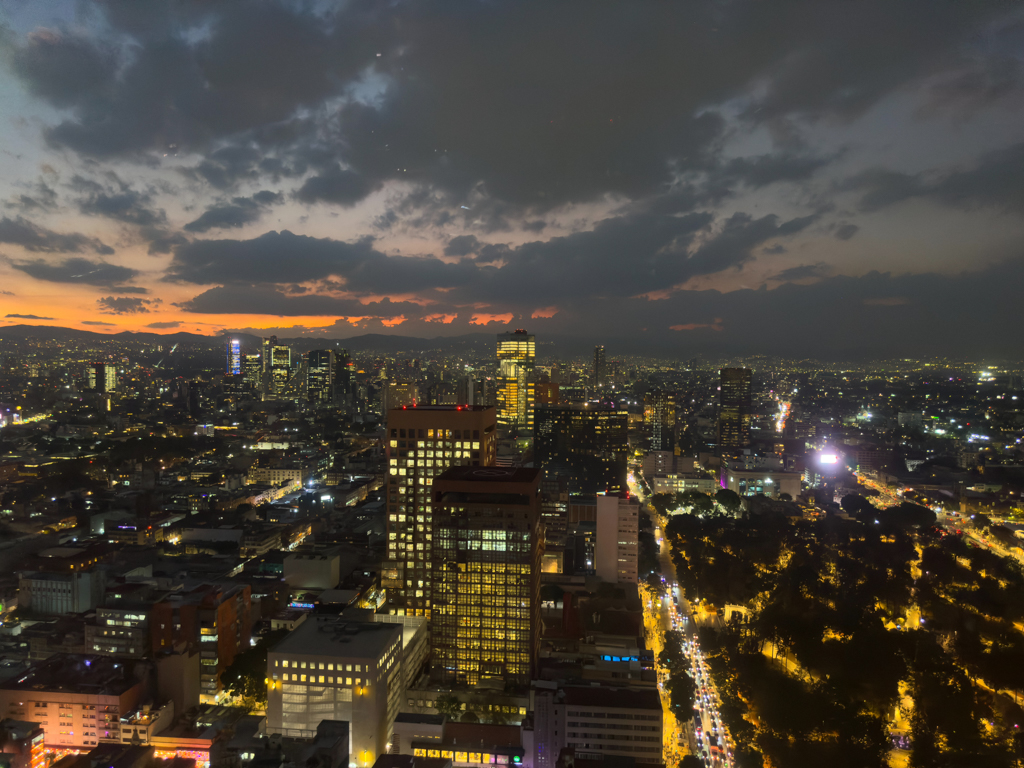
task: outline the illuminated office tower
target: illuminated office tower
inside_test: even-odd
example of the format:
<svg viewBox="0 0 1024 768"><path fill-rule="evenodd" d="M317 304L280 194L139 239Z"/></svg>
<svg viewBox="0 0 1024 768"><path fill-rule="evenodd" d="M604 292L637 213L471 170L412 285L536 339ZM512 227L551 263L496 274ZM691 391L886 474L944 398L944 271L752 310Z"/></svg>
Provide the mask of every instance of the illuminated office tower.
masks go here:
<svg viewBox="0 0 1024 768"><path fill-rule="evenodd" d="M672 451L674 447L674 429L676 421L676 394L655 389L646 393L644 399L644 421L645 427L650 437L649 447L651 451Z"/></svg>
<svg viewBox="0 0 1024 768"><path fill-rule="evenodd" d="M387 557L384 564L383 581L394 613L430 617L431 603L432 502L430 491L434 478L450 466L476 466L489 467L495 464L497 439L495 409L489 406L421 406L400 407L388 411L386 451L389 466L387 483L388 523Z"/></svg>
<svg viewBox="0 0 1024 768"><path fill-rule="evenodd" d="M474 685L486 681L528 684L535 664L540 630L540 581L543 533L540 518L540 470L533 468L478 468L461 466L448 469L433 485L433 607L431 617L432 678L443 685Z"/></svg>
<svg viewBox="0 0 1024 768"><path fill-rule="evenodd" d="M587 404L556 405L536 408L534 447L535 465L544 471L546 479L552 481L565 477L570 493L618 493L627 489L626 483L628 450L628 413L625 408Z"/></svg>
<svg viewBox="0 0 1024 768"><path fill-rule="evenodd" d="M111 392L117 389L117 370L115 365L110 363L89 363L87 370L87 384L89 390L100 392Z"/></svg>
<svg viewBox="0 0 1024 768"><path fill-rule="evenodd" d="M752 387L752 370L747 368L723 368L720 372L720 409L718 431L720 452L725 452L741 450L750 446L751 441L750 434L752 403L751 393Z"/></svg>
<svg viewBox="0 0 1024 768"><path fill-rule="evenodd" d="M242 364L241 343L239 339L229 339L227 343L227 358L226 373L229 375L240 375L242 372Z"/></svg>
<svg viewBox="0 0 1024 768"><path fill-rule="evenodd" d="M533 435L533 412L535 403L534 384L535 336L521 329L511 333L497 334L497 360L498 364L496 398L498 426L505 435Z"/></svg>
<svg viewBox="0 0 1024 768"><path fill-rule="evenodd" d="M245 354L243 357L243 368L244 380L247 386L251 389L259 391L262 387L263 375L262 355L258 354Z"/></svg>
<svg viewBox="0 0 1024 768"><path fill-rule="evenodd" d="M312 350L307 355L307 398L311 403L328 404L333 403L335 399L336 375L337 363L334 350Z"/></svg>
<svg viewBox="0 0 1024 768"><path fill-rule="evenodd" d="M264 399L279 399L283 394L291 373L291 351L289 347L278 344L277 336L263 339L263 387Z"/></svg>
<svg viewBox="0 0 1024 768"><path fill-rule="evenodd" d="M606 382L606 374L605 349L603 345L601 346L596 346L594 352L594 385L601 388Z"/></svg>

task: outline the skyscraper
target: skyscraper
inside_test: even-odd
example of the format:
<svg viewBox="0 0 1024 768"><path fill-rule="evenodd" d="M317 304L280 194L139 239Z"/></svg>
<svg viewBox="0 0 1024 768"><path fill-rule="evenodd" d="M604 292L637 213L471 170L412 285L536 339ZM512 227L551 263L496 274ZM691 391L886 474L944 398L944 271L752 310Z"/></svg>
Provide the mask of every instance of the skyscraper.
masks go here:
<svg viewBox="0 0 1024 768"><path fill-rule="evenodd" d="M117 389L117 370L115 365L111 363L89 363L87 370L87 383L88 389L99 392L111 392Z"/></svg>
<svg viewBox="0 0 1024 768"><path fill-rule="evenodd" d="M654 451L670 451L674 449L674 429L676 421L676 394L659 390L654 390L646 393L644 399L644 419L645 427L649 435L649 450Z"/></svg>
<svg viewBox="0 0 1024 768"><path fill-rule="evenodd" d="M752 388L752 370L747 368L723 368L720 372L720 409L718 431L720 451L724 453L740 450L749 447L751 442L750 433L752 402L751 396Z"/></svg>
<svg viewBox="0 0 1024 768"><path fill-rule="evenodd" d="M335 402L337 362L334 350L328 349L324 350L313 350L307 353L307 398L310 403L329 404Z"/></svg>
<svg viewBox="0 0 1024 768"><path fill-rule="evenodd" d="M628 447L628 413L625 408L588 404L555 405L536 408L534 448L536 465L544 471L547 481L566 477L570 493L616 493L626 490Z"/></svg>
<svg viewBox="0 0 1024 768"><path fill-rule="evenodd" d="M619 495L597 495L596 500L596 528L595 565L596 575L608 583L638 583L638 572L639 500L627 492Z"/></svg>
<svg viewBox="0 0 1024 768"><path fill-rule="evenodd" d="M263 367L261 354L247 354L243 355L243 368L244 380L247 386L253 390L260 391L262 386L263 376Z"/></svg>
<svg viewBox="0 0 1024 768"><path fill-rule="evenodd" d="M604 386L606 380L605 347L602 345L595 347L594 354L594 383L596 387Z"/></svg>
<svg viewBox="0 0 1024 768"><path fill-rule="evenodd" d="M278 344L277 336L263 339L263 391L264 399L277 399L283 395L291 373L291 352L290 347Z"/></svg>
<svg viewBox="0 0 1024 768"><path fill-rule="evenodd" d="M382 583L387 590L393 611L399 614L430 617L431 612L432 539L431 530L434 509L430 491L434 478L450 466L494 466L496 456L496 427L495 408L486 406L409 406L388 411L386 452L388 460L387 500L388 540Z"/></svg>
<svg viewBox="0 0 1024 768"><path fill-rule="evenodd" d="M432 675L439 683L475 685L484 680L527 684L535 664L540 630L540 580L542 549L539 496L540 472L535 468L462 467L452 467L437 478L433 488L433 608L431 618Z"/></svg>
<svg viewBox="0 0 1024 768"><path fill-rule="evenodd" d="M534 387L535 337L521 329L511 333L497 334L497 359L498 365L496 394L498 427L506 435L532 435L535 402Z"/></svg>
<svg viewBox="0 0 1024 768"><path fill-rule="evenodd" d="M240 375L242 372L242 364L241 343L239 339L229 339L227 342L227 358L226 373L229 375Z"/></svg>

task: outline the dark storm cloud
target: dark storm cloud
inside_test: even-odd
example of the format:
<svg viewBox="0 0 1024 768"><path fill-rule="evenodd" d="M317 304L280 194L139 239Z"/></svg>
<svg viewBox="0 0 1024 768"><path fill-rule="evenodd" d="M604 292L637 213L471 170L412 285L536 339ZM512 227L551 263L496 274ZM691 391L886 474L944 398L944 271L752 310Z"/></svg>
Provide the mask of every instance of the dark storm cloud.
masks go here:
<svg viewBox="0 0 1024 768"><path fill-rule="evenodd" d="M393 302L388 299L365 303L355 300L322 295L291 295L271 286L222 286L207 290L192 299L175 305L185 311L206 314L264 314L282 316L366 316L390 318L399 316L418 317L429 312L429 308L407 302Z"/></svg>
<svg viewBox="0 0 1024 768"><path fill-rule="evenodd" d="M8 260L12 267L36 279L51 282L113 287L132 279L140 274L137 270L126 267L88 260L83 258L75 257L52 263L39 259L28 261Z"/></svg>
<svg viewBox="0 0 1024 768"><path fill-rule="evenodd" d="M141 42L116 62L119 66L103 65L105 46L100 42L74 38L73 55L67 53L72 41L57 34L63 45L32 39L15 50L15 60L29 62L15 69L31 90L56 105L74 107L74 116L47 132L50 142L91 156L135 155L139 153L205 149L213 140L289 118L296 109L315 105L338 92L373 55L374 35L359 27L357 9L347 9L343 23L285 3L196 3L188 14L181 11L179 3L146 3L158 7L148 18L166 17L167 25L129 24ZM113 22L145 16L107 7Z"/></svg>
<svg viewBox="0 0 1024 768"><path fill-rule="evenodd" d="M956 51L979 25L1006 11L1003 4L865 1L852 4L800 0L675 3L601 3L586 8L537 0L483 3L472 0L416 0L387 4L359 0L333 7L312 3L151 2L94 0L115 32L128 32L138 44L129 46L57 32L41 32L15 46L16 72L34 93L72 112L47 134L51 143L98 157L202 153L206 157L186 172L222 190L243 180L308 175L298 193L299 200L351 205L391 179L419 185L433 194L430 223L464 220L487 232L503 231L520 217L539 232L540 220L526 214L611 196L633 200L662 194L684 173L714 166L725 130L725 119L707 106L737 99L759 84L746 116L777 128L793 116L849 118L895 90L928 75L960 73L973 61L996 61L1001 52ZM757 187L778 181L804 181L830 160L789 152L725 163L726 183ZM481 206L474 219L459 208L472 196L505 203L507 208Z"/></svg>
<svg viewBox="0 0 1024 768"><path fill-rule="evenodd" d="M198 218L184 226L185 231L201 233L217 228L239 228L259 220L268 206L282 201L282 195L268 191L262 191L250 197L234 197L230 203L223 203L210 207Z"/></svg>
<svg viewBox="0 0 1024 768"><path fill-rule="evenodd" d="M148 306L151 302L145 299L130 297L119 297L110 296L97 299L97 305L101 311L110 314L131 314L148 313L150 310Z"/></svg>
<svg viewBox="0 0 1024 768"><path fill-rule="evenodd" d="M1004 149L983 154L972 168L957 171L910 174L877 169L865 172L848 180L843 187L861 191L860 210L871 212L914 198L926 198L949 206L967 210L985 207L1020 214L1024 212L1024 143L1019 143Z"/></svg>
<svg viewBox="0 0 1024 768"><path fill-rule="evenodd" d="M459 238L448 245L462 259L450 263L434 257L388 256L376 250L368 239L352 243L272 232L249 241L229 240L195 241L177 249L166 279L197 284L248 285L272 283L285 284L341 278L339 288L360 295L417 293L440 301L472 303L477 301L547 303L569 297L632 295L669 289L695 276L713 274L741 265L751 258L753 249L769 240L794 236L817 219L817 214L784 221L773 215L756 218L740 212L709 229L715 217L708 213L694 213L679 217L635 214L602 220L591 230L513 247L502 244L483 244L474 237ZM697 233L704 231L699 247L694 244Z"/></svg>
<svg viewBox="0 0 1024 768"><path fill-rule="evenodd" d="M15 219L6 217L0 218L0 242L20 246L31 252L58 253L92 251L101 255L111 255L115 251L98 239L77 233L63 234L46 229L18 215Z"/></svg>
<svg viewBox="0 0 1024 768"><path fill-rule="evenodd" d="M371 192L374 186L368 179L357 173L335 166L318 175L308 178L295 195L301 202L324 202L347 206L352 206Z"/></svg>
<svg viewBox="0 0 1024 768"><path fill-rule="evenodd" d="M14 70L28 86L30 91L59 107L77 107L95 98L100 90L113 78L117 64L114 52L93 40L52 30L38 30L29 35L25 45L15 50L13 57Z"/></svg>
<svg viewBox="0 0 1024 768"><path fill-rule="evenodd" d="M453 238L449 241L444 250L445 255L462 257L477 252L481 244L475 236L471 235L461 235Z"/></svg>
<svg viewBox="0 0 1024 768"><path fill-rule="evenodd" d="M357 266L368 260L385 257L372 247L372 241L366 240L350 243L298 235L284 231L268 233L249 241L229 240L198 240L179 247L167 272L168 279L198 284L227 283L280 283L323 279L330 276L348 274Z"/></svg>
<svg viewBox="0 0 1024 768"><path fill-rule="evenodd" d="M5 318L23 319L40 320L53 320L56 318L50 317L45 317L29 314L14 314L13 313L5 315Z"/></svg>

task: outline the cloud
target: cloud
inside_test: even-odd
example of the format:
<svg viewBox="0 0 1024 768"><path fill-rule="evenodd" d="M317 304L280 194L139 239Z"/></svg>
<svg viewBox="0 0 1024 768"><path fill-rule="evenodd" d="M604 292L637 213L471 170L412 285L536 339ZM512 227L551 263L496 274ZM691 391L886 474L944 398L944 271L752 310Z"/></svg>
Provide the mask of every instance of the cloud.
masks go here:
<svg viewBox="0 0 1024 768"><path fill-rule="evenodd" d="M97 215L123 222L144 227L152 227L166 224L166 216L163 210L153 210L147 206L151 196L126 188L116 192L105 191L93 193L79 201L79 210L86 215Z"/></svg>
<svg viewBox="0 0 1024 768"><path fill-rule="evenodd" d="M136 269L100 262L78 257L72 257L59 262L49 262L39 259L28 261L8 261L12 267L38 280L61 283L72 283L95 286L116 286L134 278L140 274ZM145 289L128 287L134 291L145 292ZM123 291L127 289L118 288Z"/></svg>
<svg viewBox="0 0 1024 768"><path fill-rule="evenodd" d="M88 325L101 326L116 327L116 324L103 321L82 320L80 324Z"/></svg>
<svg viewBox="0 0 1024 768"><path fill-rule="evenodd" d="M144 327L156 329L168 329L177 328L182 325L181 321L160 321L156 322L150 323Z"/></svg>
<svg viewBox="0 0 1024 768"><path fill-rule="evenodd" d="M77 233L61 234L41 227L23 217L19 216L13 219L6 217L0 218L0 242L20 246L31 252L62 253L92 251L101 255L112 255L114 250L97 239Z"/></svg>
<svg viewBox="0 0 1024 768"><path fill-rule="evenodd" d="M374 190L374 184L365 177L352 171L333 166L319 174L308 178L296 194L296 198L304 203L325 202L345 206L352 206Z"/></svg>
<svg viewBox="0 0 1024 768"><path fill-rule="evenodd" d="M857 225L850 223L840 223L835 230L835 236L837 239L845 241L850 239L859 231L860 227Z"/></svg>
<svg viewBox="0 0 1024 768"><path fill-rule="evenodd" d="M705 329L710 329L717 332L722 332L724 329L721 318L716 318L712 323L694 323L678 324L670 326L669 329L675 331L689 331Z"/></svg>
<svg viewBox="0 0 1024 768"><path fill-rule="evenodd" d="M823 262L818 263L791 267L766 278L771 281L794 282L811 278L821 278L830 275L833 271L831 267Z"/></svg>
<svg viewBox="0 0 1024 768"><path fill-rule="evenodd" d="M110 296L97 299L97 304L101 311L111 314L133 314L146 313L150 312L149 305L154 302L145 299L132 297L117 297Z"/></svg>
<svg viewBox="0 0 1024 768"><path fill-rule="evenodd" d="M1024 186L1020 182L1024 169L1024 142L1002 149L982 154L973 167L954 171L932 171L927 173L911 174L880 169L865 171L847 180L841 187L861 192L859 206L862 211L873 212L915 198L925 198L951 207L967 210L985 207L1017 214L1024 214Z"/></svg>
<svg viewBox="0 0 1024 768"><path fill-rule="evenodd" d="M6 318L29 319L34 320L53 320L56 318L50 317L45 317L29 314L16 314L13 313L5 315Z"/></svg>
<svg viewBox="0 0 1024 768"><path fill-rule="evenodd" d="M185 231L200 233L216 228L239 228L259 220L267 206L282 202L282 196L278 193L267 191L262 191L251 197L234 197L230 203L217 204L207 209L201 216L184 226Z"/></svg>
<svg viewBox="0 0 1024 768"><path fill-rule="evenodd" d="M387 299L365 302L354 299L323 295L305 294L293 295L271 286L242 286L236 285L211 288L190 299L175 305L187 312L207 314L259 314L281 316L365 316L389 319L401 316L421 317L432 312L418 304Z"/></svg>
<svg viewBox="0 0 1024 768"><path fill-rule="evenodd" d="M113 78L116 66L116 58L112 50L94 40L49 29L39 29L28 35L25 46L15 49L13 56L13 68L32 93L59 107L79 107L98 95L99 90Z"/></svg>

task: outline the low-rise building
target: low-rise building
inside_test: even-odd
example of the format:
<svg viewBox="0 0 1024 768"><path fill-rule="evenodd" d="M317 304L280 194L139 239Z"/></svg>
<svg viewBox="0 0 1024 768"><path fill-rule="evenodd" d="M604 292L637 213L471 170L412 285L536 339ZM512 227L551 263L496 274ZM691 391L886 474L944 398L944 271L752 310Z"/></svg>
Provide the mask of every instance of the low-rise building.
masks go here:
<svg viewBox="0 0 1024 768"><path fill-rule="evenodd" d="M392 623L351 621L329 616L312 616L268 651L267 664L268 691L267 732L291 736L310 737L322 720L344 720L350 723L351 760L359 765L370 765L386 750L387 740L399 708L402 691L402 627Z"/></svg>
<svg viewBox="0 0 1024 768"><path fill-rule="evenodd" d="M144 692L144 684L134 676L129 665L111 657L88 654L57 654L36 663L22 676L0 684L0 712L12 719L28 719L39 724L44 732L45 746L55 748L78 748L94 746L103 741L121 742L120 721L136 708Z"/></svg>
<svg viewBox="0 0 1024 768"><path fill-rule="evenodd" d="M573 747L580 758L599 760L615 757L633 758L638 765L662 763L663 713L660 695L656 689L645 690L591 686L574 686L558 687L555 683L534 683L534 768L553 768L563 747Z"/></svg>

